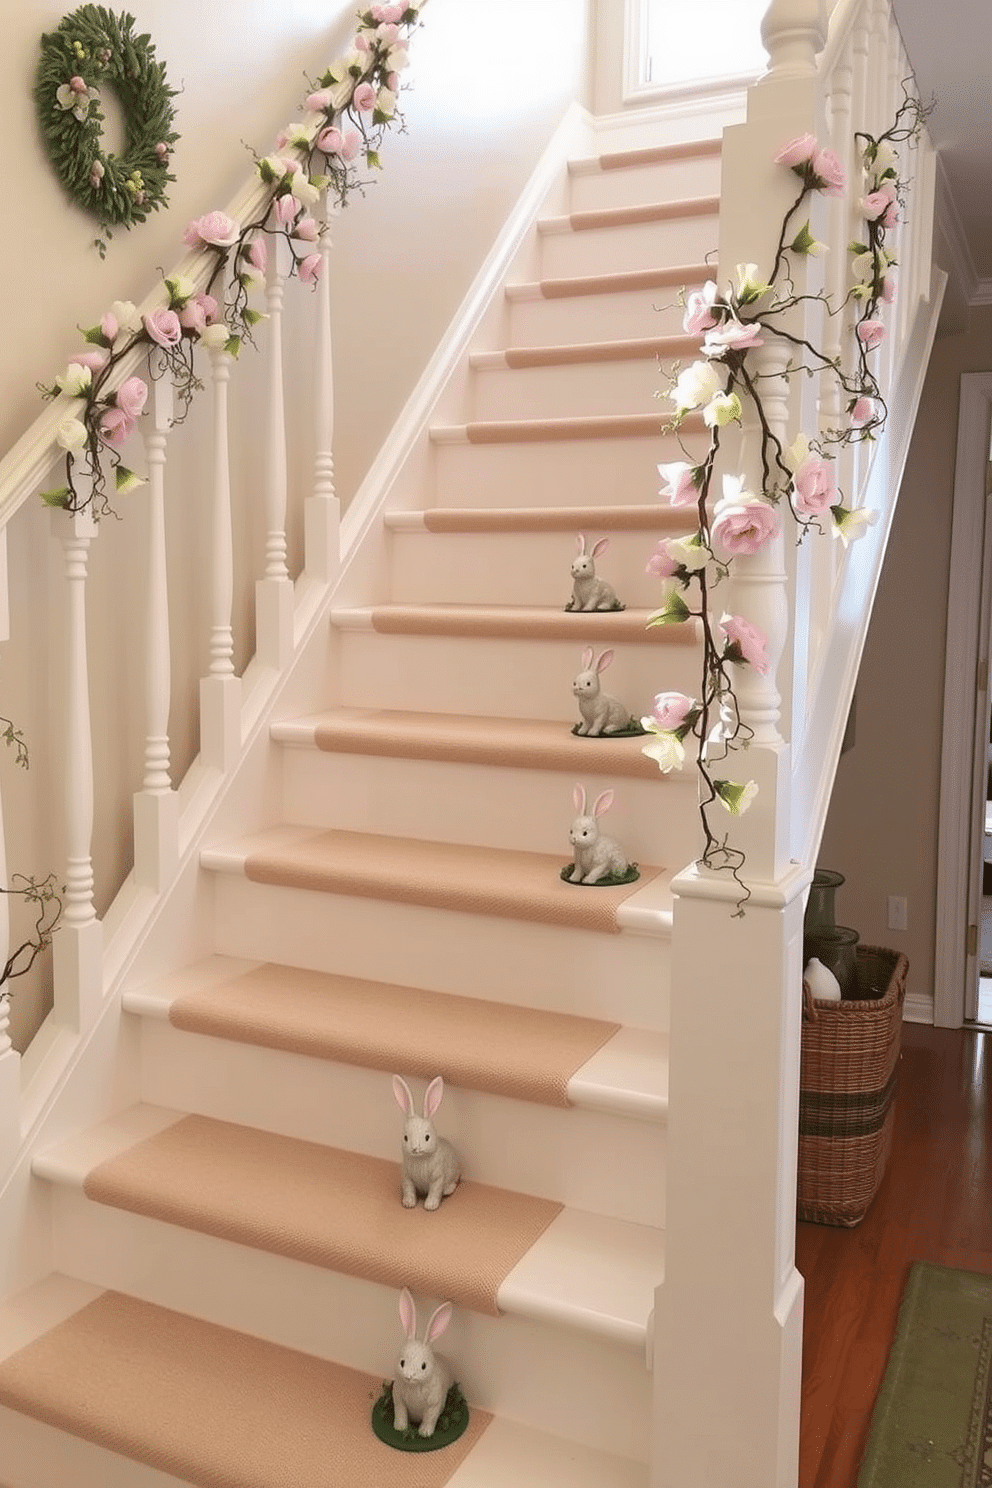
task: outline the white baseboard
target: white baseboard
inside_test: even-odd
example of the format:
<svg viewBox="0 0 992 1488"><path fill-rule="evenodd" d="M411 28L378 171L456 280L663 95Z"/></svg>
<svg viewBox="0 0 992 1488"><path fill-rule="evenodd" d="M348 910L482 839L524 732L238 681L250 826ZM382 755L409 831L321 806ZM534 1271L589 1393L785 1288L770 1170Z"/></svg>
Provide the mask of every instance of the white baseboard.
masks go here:
<svg viewBox="0 0 992 1488"><path fill-rule="evenodd" d="M906 995L903 1012L903 1021L917 1024L934 1025L934 1001L932 995L927 995L916 993L911 993Z"/></svg>

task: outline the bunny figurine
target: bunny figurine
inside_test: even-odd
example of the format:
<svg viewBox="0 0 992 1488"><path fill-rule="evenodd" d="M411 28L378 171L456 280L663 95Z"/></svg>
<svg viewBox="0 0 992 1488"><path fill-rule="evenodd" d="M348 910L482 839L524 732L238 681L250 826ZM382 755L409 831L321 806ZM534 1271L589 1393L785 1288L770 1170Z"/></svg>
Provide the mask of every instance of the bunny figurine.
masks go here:
<svg viewBox="0 0 992 1488"><path fill-rule="evenodd" d="M416 1115L411 1091L401 1076L393 1075L393 1088L396 1101L406 1116L402 1150L402 1204L408 1208L416 1206L418 1194L424 1194L424 1210L432 1211L438 1208L442 1197L453 1194L460 1178L460 1165L458 1157L450 1143L437 1135L432 1119L443 1097L444 1088L442 1076L438 1076L430 1082L425 1093L422 1118Z"/></svg>
<svg viewBox="0 0 992 1488"><path fill-rule="evenodd" d="M603 791L595 800L591 814L586 813L586 792L583 786L576 784L573 790L573 800L577 814L568 833L574 852L574 864L569 879L571 883L594 884L608 876L623 877L630 865L618 842L600 833L597 818L609 809L614 799L614 790Z"/></svg>
<svg viewBox="0 0 992 1488"><path fill-rule="evenodd" d="M576 676L572 685L573 695L577 698L582 721L574 732L593 737L623 731L631 727L634 721L630 712L617 698L601 691L599 674L611 664L615 653L612 649L604 650L593 665L593 648L588 646L582 654L581 670Z"/></svg>
<svg viewBox="0 0 992 1488"><path fill-rule="evenodd" d="M584 533L576 536L577 555L571 562L571 573L573 581L573 596L568 608L573 611L618 610L622 607L612 586L604 580L596 576L595 560L608 545L610 538L604 537L595 544L591 553L586 553Z"/></svg>
<svg viewBox="0 0 992 1488"><path fill-rule="evenodd" d="M395 1431L404 1433L411 1421L419 1426L419 1435L426 1438L433 1435L453 1381L452 1373L445 1359L433 1351L431 1344L446 1330L452 1314L452 1304L448 1301L437 1308L428 1322L423 1342L416 1340L416 1308L409 1290L404 1287L399 1297L399 1313L406 1341L399 1353L392 1391Z"/></svg>

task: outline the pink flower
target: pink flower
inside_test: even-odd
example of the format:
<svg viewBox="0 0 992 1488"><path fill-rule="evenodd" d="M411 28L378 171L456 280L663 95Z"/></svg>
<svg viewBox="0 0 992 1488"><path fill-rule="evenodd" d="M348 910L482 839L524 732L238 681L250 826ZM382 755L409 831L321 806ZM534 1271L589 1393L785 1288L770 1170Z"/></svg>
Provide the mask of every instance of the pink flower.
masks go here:
<svg viewBox="0 0 992 1488"><path fill-rule="evenodd" d="M306 108L313 112L323 112L332 106L332 95L329 87L310 93L306 100Z"/></svg>
<svg viewBox="0 0 992 1488"><path fill-rule="evenodd" d="M93 372L101 370L109 359L109 352L105 349L95 349L78 353L69 359L69 363L89 368Z"/></svg>
<svg viewBox="0 0 992 1488"><path fill-rule="evenodd" d="M818 149L812 160L812 170L820 187L829 195L841 195L846 187L846 174L843 164L835 153L828 148Z"/></svg>
<svg viewBox="0 0 992 1488"><path fill-rule="evenodd" d="M319 149L327 155L336 154L341 154L343 149L343 136L341 130L335 127L328 127L318 134L316 142Z"/></svg>
<svg viewBox="0 0 992 1488"><path fill-rule="evenodd" d="M133 376L125 381L117 390L115 398L118 409L122 410L129 419L135 420L142 414L148 395L148 386L141 377Z"/></svg>
<svg viewBox="0 0 992 1488"><path fill-rule="evenodd" d="M801 136L796 137L783 146L774 158L774 163L793 168L804 166L812 160L819 147L818 141L814 135L808 133Z"/></svg>
<svg viewBox="0 0 992 1488"><path fill-rule="evenodd" d="M697 501L699 494L697 482L697 473L698 467L692 466L685 462L675 462L667 464L659 464L657 468L664 484L658 494L668 497L671 505L676 506L691 505Z"/></svg>
<svg viewBox="0 0 992 1488"><path fill-rule="evenodd" d="M301 260L298 266L298 271L301 282L315 282L320 276L322 260L320 253L313 253Z"/></svg>
<svg viewBox="0 0 992 1488"><path fill-rule="evenodd" d="M705 357L720 358L728 351L744 350L763 345L763 339L760 333L762 328L759 322L743 323L736 319L730 319L707 331L703 341L702 350Z"/></svg>
<svg viewBox="0 0 992 1488"><path fill-rule="evenodd" d="M383 47L391 48L399 41L399 26L394 22L380 23L376 31L376 39Z"/></svg>
<svg viewBox="0 0 992 1488"><path fill-rule="evenodd" d="M359 83L355 88L352 99L353 106L360 112L370 112L375 106L377 94L375 87L370 83L366 81Z"/></svg>
<svg viewBox="0 0 992 1488"><path fill-rule="evenodd" d="M861 396L854 401L849 410L850 421L857 426L862 426L872 421L875 416L874 402L870 397Z"/></svg>
<svg viewBox="0 0 992 1488"><path fill-rule="evenodd" d="M116 446L122 445L126 440L133 427L133 421L121 407L110 407L101 415L99 423L99 433L101 438L105 443Z"/></svg>
<svg viewBox="0 0 992 1488"><path fill-rule="evenodd" d="M870 350L879 345L884 338L886 331L884 324L876 319L868 318L859 322L856 329L856 333L865 350Z"/></svg>
<svg viewBox="0 0 992 1488"><path fill-rule="evenodd" d="M375 4L371 6L372 19L378 23L395 24L401 21L406 8L404 4L393 3L395 4Z"/></svg>
<svg viewBox="0 0 992 1488"><path fill-rule="evenodd" d="M289 226L295 221L301 210L301 204L291 193L276 198L273 208L276 223L282 226Z"/></svg>
<svg viewBox="0 0 992 1488"><path fill-rule="evenodd" d="M69 79L69 86L72 91L79 93L85 93L87 90L87 85L84 79L80 75L75 75Z"/></svg>
<svg viewBox="0 0 992 1488"><path fill-rule="evenodd" d="M649 559L645 570L648 575L661 579L665 579L674 575L679 565L673 560L669 551L666 540L659 540L653 553Z"/></svg>
<svg viewBox="0 0 992 1488"><path fill-rule="evenodd" d="M718 294L717 284L711 280L705 283L702 290L696 291L689 295L683 322L684 332L689 335L699 335L718 324L718 319L713 313L713 307Z"/></svg>
<svg viewBox="0 0 992 1488"><path fill-rule="evenodd" d="M752 665L762 676L767 673L769 665L766 638L760 630L744 618L725 613L718 622L726 637L729 651L737 650L740 655L730 655L728 659L734 662L742 662Z"/></svg>
<svg viewBox="0 0 992 1488"><path fill-rule="evenodd" d="M319 229L313 217L307 216L300 220L293 230L293 237L308 242L316 242L319 236Z"/></svg>
<svg viewBox="0 0 992 1488"><path fill-rule="evenodd" d="M732 500L723 499L717 503L712 530L712 539L729 557L756 554L779 532L779 517L775 508L757 497L742 495Z"/></svg>
<svg viewBox="0 0 992 1488"><path fill-rule="evenodd" d="M650 716L652 723L659 729L665 732L674 732L686 725L687 718L696 706L693 699L679 692L672 691L656 695L654 701Z"/></svg>
<svg viewBox="0 0 992 1488"><path fill-rule="evenodd" d="M891 202L881 218L881 226L887 229L893 228L898 225L900 218L900 214L897 202Z"/></svg>
<svg viewBox="0 0 992 1488"><path fill-rule="evenodd" d="M340 154L345 161L349 161L355 158L362 148L362 136L356 129L345 130L343 144Z"/></svg>
<svg viewBox="0 0 992 1488"><path fill-rule="evenodd" d="M887 184L870 193L862 199L861 206L863 213L868 220L874 220L882 216L895 199L895 189L891 184Z"/></svg>
<svg viewBox="0 0 992 1488"><path fill-rule="evenodd" d="M182 338L182 327L179 317L174 311L160 307L143 316L144 329L151 340L160 346L167 348L177 345Z"/></svg>
<svg viewBox="0 0 992 1488"><path fill-rule="evenodd" d="M165 142L161 141L155 145L154 152L157 158L162 163L166 163L168 156L168 146Z"/></svg>
<svg viewBox="0 0 992 1488"><path fill-rule="evenodd" d="M183 240L186 245L195 248L205 245L220 247L230 247L237 241L240 231L239 224L222 211L212 211L190 223L185 231Z"/></svg>
<svg viewBox="0 0 992 1488"><path fill-rule="evenodd" d="M896 277L891 271L884 276L882 281L881 290L882 299L887 303L893 303L896 291Z"/></svg>
<svg viewBox="0 0 992 1488"><path fill-rule="evenodd" d="M794 502L796 511L803 515L812 516L821 514L834 504L836 497L835 477L832 463L815 452L810 452L796 468L793 478Z"/></svg>
<svg viewBox="0 0 992 1488"><path fill-rule="evenodd" d="M267 251L267 245L263 237L259 235L253 238L248 249L247 257L250 263L263 274L266 270L268 258Z"/></svg>
<svg viewBox="0 0 992 1488"><path fill-rule="evenodd" d="M107 341L112 344L116 339L119 333L120 327L117 317L111 312L106 312L101 319L100 324L100 328L101 332Z"/></svg>
<svg viewBox="0 0 992 1488"><path fill-rule="evenodd" d="M179 313L179 319L182 326L199 334L216 318L218 310L218 301L212 296L200 293L192 297Z"/></svg>

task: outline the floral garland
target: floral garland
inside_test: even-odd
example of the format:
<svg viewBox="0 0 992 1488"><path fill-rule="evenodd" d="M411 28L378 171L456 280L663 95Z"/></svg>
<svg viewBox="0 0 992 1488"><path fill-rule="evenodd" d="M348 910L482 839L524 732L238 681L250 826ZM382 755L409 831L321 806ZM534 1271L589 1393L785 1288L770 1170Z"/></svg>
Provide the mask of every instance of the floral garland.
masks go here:
<svg viewBox="0 0 992 1488"><path fill-rule="evenodd" d="M715 620L714 591L731 574L734 558L759 553L781 530L781 507L787 507L798 525L799 539L826 526L846 547L878 519L876 511L846 506L836 484L831 448L873 439L884 426L888 411L871 364L871 354L885 336L882 308L895 298L895 258L885 245L887 231L898 224L907 184L900 176L896 144L914 144L929 110L905 91L891 128L881 135L856 134L862 161L865 240L849 244L854 283L838 307L822 295L799 295L793 290L792 261L827 252L811 235L809 217L797 228L798 217L812 192L842 195L847 185L841 160L809 133L787 143L774 160L800 178L800 192L785 214L770 274L763 280L754 264L738 265L735 285L722 292L713 280L683 299L685 333L700 336L703 357L677 373L668 394L675 409L669 429L677 431L687 414L700 411L711 438L704 460L660 464L661 492L675 506L695 506L698 527L689 537L659 540L646 572L669 583L665 603L647 622L660 627L699 619L704 641L699 699L677 692L660 693L641 725L655 736L643 749L666 773L685 764L687 738L693 737L701 789L699 807L704 839L701 865L730 871L743 891L739 913L750 892L739 875L745 856L711 825L710 810L716 802L734 817L746 811L757 794L758 784L722 778L715 767L734 749L748 747L753 732L742 718L733 686L733 669L748 666L765 675L769 666L766 637L747 618L724 612ZM827 371L838 379L848 423L813 440L801 433L787 446L775 432L763 404L760 373L751 365L750 354L771 336L790 346L789 373ZM788 329L782 319L807 300L821 300L832 317L855 306L853 371ZM745 401L753 407L759 429L761 489L753 492L740 474L723 474L721 498L710 504L723 428L743 421ZM695 601L682 597L694 589Z"/></svg>
<svg viewBox="0 0 992 1488"><path fill-rule="evenodd" d="M386 128L402 121L396 107L401 73L408 66L407 39L419 20L420 4L375 4L358 14L359 27L348 54L325 72L305 101L303 119L286 127L276 138L276 153L254 159L261 182L271 189L260 212L247 223L239 223L221 211L212 211L190 223L183 238L187 248L211 250L215 263L203 290L178 274L163 279L165 302L142 316L131 301L118 301L84 336L89 348L76 354L51 386L38 385L43 397L79 401L59 422L54 438L66 452L64 485L40 494L47 504L77 513L89 507L97 516L113 512L104 464L110 464L116 494L123 494L145 482L121 461L120 450L144 411L149 389L145 379L132 375L111 391L108 381L123 358L137 348L148 347L152 377L170 375L180 401L180 421L202 383L195 371L195 353L202 347L236 356L264 314L250 305L251 294L264 286L269 237L280 237L289 245L290 275L312 285L320 276L322 228L311 213L325 191L343 205L352 191L363 188L356 161L371 169L379 168L379 147ZM89 489L79 487L80 472L88 477Z"/></svg>
<svg viewBox="0 0 992 1488"><path fill-rule="evenodd" d="M64 190L76 205L97 218L101 231L94 243L103 258L113 225L129 229L167 202L165 186L176 178L167 171L171 150L179 137L173 128L174 112L170 101L177 93L166 84L164 64L155 61L155 51L148 35L134 36L135 19L129 14L116 15L102 7L87 4L63 18L57 30L43 35L34 91L35 104L44 148ZM108 84L120 103L126 128L125 150L120 158L102 148L100 90Z"/></svg>
<svg viewBox="0 0 992 1488"><path fill-rule="evenodd" d="M4 1013L10 994L9 981L27 973L43 950L47 948L61 916L63 886L59 885L55 873L51 872L43 880L18 873L12 874L10 887L0 887L0 894L22 899L26 905L32 905L35 917L34 932L8 953L5 961L0 967L0 1016ZM29 754L23 734L8 717L0 716L0 741L14 750L14 765L24 769L29 768ZM0 1022L0 1036L4 1028Z"/></svg>

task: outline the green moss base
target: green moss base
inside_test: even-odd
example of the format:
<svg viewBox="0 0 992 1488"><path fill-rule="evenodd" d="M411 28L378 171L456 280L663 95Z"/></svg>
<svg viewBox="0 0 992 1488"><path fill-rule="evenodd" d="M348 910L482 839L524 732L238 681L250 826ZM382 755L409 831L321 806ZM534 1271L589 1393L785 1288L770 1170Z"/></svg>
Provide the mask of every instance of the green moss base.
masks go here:
<svg viewBox="0 0 992 1488"><path fill-rule="evenodd" d="M593 888L617 886L628 884L638 880L640 876L637 864L630 863L624 875L608 875L591 884L580 883L576 886ZM562 868L560 876L565 882L572 882L572 876L575 866L573 862Z"/></svg>
<svg viewBox="0 0 992 1488"><path fill-rule="evenodd" d="M612 613L620 612L626 610L626 605L619 601L610 606L597 608L592 610L579 610L575 608L574 601L569 600L564 607L565 612L585 614Z"/></svg>
<svg viewBox="0 0 992 1488"><path fill-rule="evenodd" d="M570 731L574 736L584 739L590 739L594 742L603 739L609 739L645 736L649 731L643 728L637 719L631 718L629 722L624 728L607 730L597 735L584 734L579 732L581 725L575 724Z"/></svg>
<svg viewBox="0 0 992 1488"><path fill-rule="evenodd" d="M397 1431L393 1424L394 1415L392 1394L393 1384L387 1381L371 1412L371 1424L375 1435L387 1445L399 1451L414 1452L430 1452L439 1450L452 1443L462 1436L469 1424L469 1409L458 1383L452 1384L434 1432L430 1437L421 1437L417 1426L411 1425L403 1432Z"/></svg>

